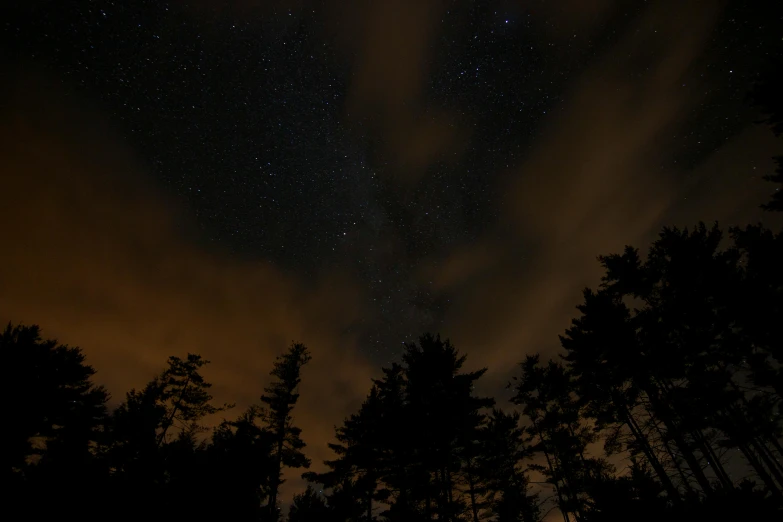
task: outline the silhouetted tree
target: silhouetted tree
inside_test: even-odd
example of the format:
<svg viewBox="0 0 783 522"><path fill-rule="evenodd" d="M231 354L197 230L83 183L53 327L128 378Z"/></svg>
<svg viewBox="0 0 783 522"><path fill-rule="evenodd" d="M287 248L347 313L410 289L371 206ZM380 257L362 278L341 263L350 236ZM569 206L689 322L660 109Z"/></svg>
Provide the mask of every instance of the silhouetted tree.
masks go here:
<svg viewBox="0 0 783 522"><path fill-rule="evenodd" d="M127 506L127 511L141 516L153 506L161 514L200 508L204 503L195 493L195 464L206 447L196 436L207 429L201 423L204 417L223 411L231 405L215 406L208 391L211 386L200 373L200 368L209 363L198 355L188 354L187 359L172 356L168 360L168 367L139 391L133 390L127 393L126 399L112 414L105 456L113 475L116 487L124 489L143 500ZM183 503L183 495L188 495L193 503Z"/></svg>
<svg viewBox="0 0 783 522"><path fill-rule="evenodd" d="M776 325L783 314L783 267L783 230L775 233L760 226L748 226L743 229L735 228L730 231L740 258L738 265L742 284L737 287L730 300L740 341L743 347L742 356L749 369L749 379L760 390L773 389L779 405L783 396L783 347L780 343Z"/></svg>
<svg viewBox="0 0 783 522"><path fill-rule="evenodd" d="M126 395L126 399L112 413L108 443L105 454L113 474L137 486L154 484L162 482L164 472L158 442L167 411L161 400L162 394L162 384L157 376L141 390L132 389Z"/></svg>
<svg viewBox="0 0 783 522"><path fill-rule="evenodd" d="M692 477L704 495L736 487L721 461L726 448L737 448L774 496L779 496L783 478L780 462L780 418L775 415L780 402L780 391L775 389L780 353L779 343L768 334L775 312L780 312L783 290L779 269L773 269L766 259L783 259L778 237L755 227L733 232L736 245L721 251L722 234L718 228L699 225L692 232L665 228L643 262L636 249L628 247L622 255L600 257L607 272L599 292L586 291L580 317L561 339L585 412L597 425L614 431L609 441L634 454L642 454L672 501L680 501L681 491L688 495L695 493ZM680 484L676 488L671 472Z"/></svg>
<svg viewBox="0 0 783 522"><path fill-rule="evenodd" d="M735 486L721 463L720 447L737 447L775 495L779 495L783 476L778 462L772 457L771 448L780 437L780 420L774 421L770 415L779 397L775 398L770 389L755 389L750 395L742 389L754 373L749 361L773 360L776 349L754 341L766 338L767 325L750 324L737 299L749 296L746 292L750 282L742 267L742 252L737 248L719 249L723 237L716 225L710 229L700 224L692 232L666 228L651 249L645 262L641 263L635 250L629 249L622 255L602 258L607 268L606 290L641 300L645 305L635 313L648 373L644 383L656 414L667 426L667 430L683 451L689 444L691 461L695 452L699 453L723 489ZM772 308L780 309L781 290L768 287L766 291L756 287L758 297L766 296ZM709 492L704 476L698 472L698 464L688 462L690 467L702 481L702 489ZM767 234L767 241L774 242L773 236Z"/></svg>
<svg viewBox="0 0 783 522"><path fill-rule="evenodd" d="M323 484L330 488L350 489L355 498L353 502L368 521L373 520L373 501L384 497L384 493L377 489L383 463L383 451L384 447L383 434L385 422L383 407L377 387L374 386L357 414L353 414L344 421L343 425L336 430L337 443L330 443L329 446L339 458L324 463L332 470L325 474L308 473L303 476L309 480Z"/></svg>
<svg viewBox="0 0 783 522"><path fill-rule="evenodd" d="M412 482L413 475L419 468L414 459L415 443L410 426L405 420L406 408L404 369L395 363L391 368L383 369L384 378L375 380L370 393L358 412L349 416L336 431L337 443L330 443L329 447L335 452L338 458L324 462L331 470L323 474L305 473L304 477L331 490L328 501L341 516L340 520L373 520L373 500L384 501L392 507L382 514L391 519L416 516L413 491L417 488Z"/></svg>
<svg viewBox="0 0 783 522"><path fill-rule="evenodd" d="M662 520L671 520L676 511L671 509L665 496L661 495L662 488L655 475L647 467L632 459L628 473L621 476L605 477L594 483L591 489L592 505L583 518L587 521L606 522L623 521L628 520L630 513L636 521L655 522ZM679 510L683 504L677 504Z"/></svg>
<svg viewBox="0 0 783 522"><path fill-rule="evenodd" d="M383 378L374 381L383 415L378 430L379 438L378 443L381 451L380 460L380 469L379 498L390 507L381 513L387 520L417 520L422 518L417 499L428 494L429 481L419 459L416 433L406 418L408 410L406 387L405 370L402 365L395 363L389 368L382 368Z"/></svg>
<svg viewBox="0 0 783 522"><path fill-rule="evenodd" d="M457 482L466 463L460 458L466 445L478 440L484 417L482 410L494 406L494 400L473 395L474 383L485 373L486 369L464 373L460 372L466 359L448 340L442 341L439 336L423 335L418 344L407 344L403 357L405 368L407 415L408 422L417 428L417 446L418 459L427 477L429 484L421 484L425 492L425 517L433 512L430 505L431 501L435 502L435 512L441 520L455 520L464 508L466 499L459 495Z"/></svg>
<svg viewBox="0 0 783 522"><path fill-rule="evenodd" d="M210 362L202 359L200 355L188 354L186 360L173 356L169 358L168 363L169 367L164 371L158 380L158 386L160 391L159 402L166 410L164 418L161 423L157 441L158 446L164 443L169 429L173 427L178 430L180 435L184 433L198 433L206 429L197 423L205 417L226 410L232 406L227 404L217 407L211 404L212 397L207 390L212 386L201 377L199 370Z"/></svg>
<svg viewBox="0 0 783 522"><path fill-rule="evenodd" d="M272 454L274 442L271 434L259 425L259 412L257 406L252 406L232 422L225 420L213 430L211 440L205 451L205 457L202 470L196 475L204 482L205 498L208 502L204 508L206 513L222 518L238 520L257 520L262 516L261 506L268 497L270 473L274 465Z"/></svg>
<svg viewBox="0 0 783 522"><path fill-rule="evenodd" d="M90 516L89 502L96 503L101 499L107 472L95 458L96 446L102 435L108 397L104 388L93 384L94 369L85 363L85 356L79 348L60 344L54 339L42 340L38 325L27 326L9 324L0 334L0 348L6 369L3 380L7 391L5 433L3 453L6 477L5 491L11 511L18 512L32 505L31 513L48 519L58 513L82 513L83 519Z"/></svg>
<svg viewBox="0 0 783 522"><path fill-rule="evenodd" d="M594 293L590 290L584 290L584 303L578 307L583 316L572 321L572 325L561 338L561 342L566 351L565 358L575 379L576 392L585 406L585 414L593 419L597 426L612 432L605 446L609 454L627 450L632 455L643 454L671 499L677 501L680 497L680 493L670 478L666 466L667 455L661 455L656 449L656 442L666 445L667 441L657 441L649 428L645 429L646 411L643 404L643 392L640 385L648 371L629 309L621 299L605 291ZM622 432L622 428L626 428L629 436Z"/></svg>
<svg viewBox="0 0 783 522"><path fill-rule="evenodd" d="M276 358L271 374L275 379L268 387L264 388L265 393L261 397L261 401L265 406L261 411L261 416L265 424L265 429L270 432L273 442L272 455L273 461L270 471L267 512L270 521L279 519L278 498L279 488L283 481L282 472L284 467L300 468L309 467L310 461L301 450L306 446L300 437L301 429L293 425L292 411L299 398L298 387L301 380L301 369L311 358L306 347L299 343L293 343L285 354Z"/></svg>
<svg viewBox="0 0 783 522"><path fill-rule="evenodd" d="M552 360L545 365L540 364L538 355L527 357L521 366L521 374L516 380L515 393L512 402L522 407L522 413L529 421L528 432L532 439L532 450L544 457L545 465L530 466L542 472L548 482L554 487L558 505L566 521L571 516L581 522L590 502L589 492L591 485L609 471L605 462L588 454L587 446L597 440L596 434L585 421L570 373L564 366Z"/></svg>
<svg viewBox="0 0 783 522"><path fill-rule="evenodd" d="M120 454L119 459L126 463L136 460L143 460L147 457L157 453L160 448L167 443L206 430L199 422L205 417L223 411L231 407L227 404L219 407L212 404L212 397L207 390L212 386L200 374L200 369L209 362L194 354L188 354L186 361L174 355L168 359L168 367L158 376L151 381L140 391L132 390L126 395L126 400L113 412L112 433L114 446L113 451ZM177 432L172 438L172 428Z"/></svg>
<svg viewBox="0 0 783 522"><path fill-rule="evenodd" d="M309 484L304 492L294 496L293 502L290 508L288 516L288 522L328 522L333 519L331 515L331 511L322 495L317 492Z"/></svg>
<svg viewBox="0 0 783 522"><path fill-rule="evenodd" d="M307 478L325 485L335 492L353 492L355 506L361 506L362 520L373 520L373 501L382 501L390 506L379 515L388 520L461 520L467 517L476 519L484 494L480 484L479 458L486 410L494 404L493 399L478 397L473 393L474 384L485 371L461 372L465 359L449 342L424 334L418 344L406 344L402 364L383 369L383 377L374 381L374 386L358 413L350 416L336 432L338 443L331 446L339 458L326 462L332 471L321 475L309 474Z"/></svg>
<svg viewBox="0 0 783 522"><path fill-rule="evenodd" d="M486 502L487 514L497 522L538 522L541 516L538 495L530 492L528 477L526 475L526 463L531 457L530 439L520 425L520 417L518 413L508 414L498 409L494 409L483 432L478 475L483 483ZM479 518L474 513L474 521Z"/></svg>
<svg viewBox="0 0 783 522"><path fill-rule="evenodd" d="M91 380L96 371L84 362L85 357L79 348L59 344L54 339L42 340L38 326L13 326L9 323L0 336L0 347L7 370L4 380L8 395L14 399L7 401L9 420L4 431L7 437L3 453L7 472L18 473L27 470L31 458L45 458L52 467L57 460L67 467L82 462L91 455L91 447L98 436L105 418L108 395L104 388L94 385Z"/></svg>

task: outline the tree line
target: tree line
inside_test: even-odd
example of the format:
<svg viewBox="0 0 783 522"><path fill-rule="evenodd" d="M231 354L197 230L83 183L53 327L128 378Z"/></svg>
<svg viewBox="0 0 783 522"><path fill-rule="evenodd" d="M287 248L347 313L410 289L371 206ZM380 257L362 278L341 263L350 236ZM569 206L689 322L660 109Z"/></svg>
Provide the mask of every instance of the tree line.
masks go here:
<svg viewBox="0 0 783 522"><path fill-rule="evenodd" d="M284 467L309 467L310 460L304 455L300 429L292 424L292 411L297 402L301 368L311 359L306 346L295 343L275 361L270 382L257 402L233 420L225 420L209 431L203 421L232 407L228 404L216 405L201 369L210 362L195 354L170 357L164 370L141 389L128 391L123 402L109 412L107 390L93 383L94 368L86 364L82 350L41 338L39 326L8 325L0 336L0 348L5 359L5 383L9 397L8 438L3 451L10 504L34 519L72 514L88 520L121 519L161 520L184 516L201 520L219 516L239 520L277 520L281 517L279 492Z"/></svg>
<svg viewBox="0 0 783 522"><path fill-rule="evenodd" d="M566 522L618 520L705 519L712 516L747 519L782 515L783 465L781 398L783 391L783 350L777 330L783 316L783 235L757 226L731 230L727 248L720 228L700 224L692 230L664 229L644 259L635 248L599 258L606 272L599 290L585 289L579 315L561 338L563 354L547 361L534 354L524 358L510 387L510 407L502 411L492 398L477 396L474 389L485 371L463 372L464 358L449 341L426 335L406 348L401 362L383 370L383 377L376 380L362 407L336 430L335 459L326 462L329 472L304 476L328 488L326 502L309 490L295 500L294 507L305 512L313 507L335 514L333 520L382 520L538 521L554 506Z"/></svg>
<svg viewBox="0 0 783 522"><path fill-rule="evenodd" d="M288 521L538 521L549 515L571 522L675 519L780 516L783 503L783 348L778 331L783 313L783 235L758 226L730 230L727 238L717 226L699 225L691 230L665 228L644 257L634 248L599 258L605 272L599 289L585 289L579 315L561 337L562 353L551 360L526 355L510 384L506 407L475 391L486 370L465 371L466 357L449 341L428 334L405 346L401 361L381 370L360 408L336 428L332 460L324 462L326 471L303 473L312 485L292 499ZM215 404L202 370L208 362L196 354L169 358L165 369L141 389L128 391L123 402L110 411L106 389L93 383L94 371L80 349L42 339L38 326L9 325L0 336L10 413L4 453L11 501L37 517L76 514L83 518L223 518L266 521L282 519L280 492L284 468L309 468L300 429L292 423L302 368L311 359L307 348L297 342L275 360L270 382L254 406L208 430L204 422L232 406Z"/></svg>

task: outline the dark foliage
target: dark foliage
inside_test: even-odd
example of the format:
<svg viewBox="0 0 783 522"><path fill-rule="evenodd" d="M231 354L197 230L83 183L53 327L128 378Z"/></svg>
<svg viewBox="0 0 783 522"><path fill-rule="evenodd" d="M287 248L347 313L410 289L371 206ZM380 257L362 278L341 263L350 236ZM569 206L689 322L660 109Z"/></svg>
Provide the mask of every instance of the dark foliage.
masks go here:
<svg viewBox="0 0 783 522"><path fill-rule="evenodd" d="M44 517L50 514L51 504L59 504L62 508L75 510L84 508L83 495L76 493L83 488L92 493L91 498L99 498L101 479L105 469L93 456L106 420L108 395L104 389L93 384L90 380L96 371L84 363L85 357L79 348L58 344L56 340L42 340L38 326L9 326L0 334L0 348L5 366L3 381L6 388L8 418L5 424L4 462L9 497L17 501L30 503L34 512ZM33 482L37 485L34 490L25 486Z"/></svg>
<svg viewBox="0 0 783 522"><path fill-rule="evenodd" d="M382 370L360 408L335 429L334 459L325 462L326 472L303 474L313 485L294 497L288 515L289 522L451 521L538 522L554 511L566 522L732 520L779 519L783 513L783 353L777 329L783 312L783 235L757 226L731 230L727 239L718 227L700 224L692 230L664 229L644 257L636 248L599 258L606 272L598 290L585 289L579 315L561 338L563 353L558 360L542 361L539 355L526 356L512 385L511 403L518 411L507 412L495 407L495 400L475 393L486 370L466 371L466 358L448 341L429 334L406 346L401 363ZM83 520L158 520L185 519L278 520L282 515L280 492L284 468L309 468L300 429L292 423L303 368L311 358L306 347L295 343L275 361L270 382L256 405L208 430L208 422L231 406L214 405L201 356L170 357L166 369L108 413L106 391L92 383L94 372L79 349L41 339L38 327L8 326L0 336L0 346L7 362L6 380L12 421L8 424L5 456L10 508L36 518L71 517Z"/></svg>

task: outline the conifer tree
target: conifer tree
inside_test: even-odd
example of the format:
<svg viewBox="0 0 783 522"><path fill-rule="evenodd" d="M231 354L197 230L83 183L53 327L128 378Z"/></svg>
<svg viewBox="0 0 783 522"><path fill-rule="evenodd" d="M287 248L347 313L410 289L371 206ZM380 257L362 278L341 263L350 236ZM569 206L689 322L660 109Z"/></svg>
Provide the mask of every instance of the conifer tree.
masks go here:
<svg viewBox="0 0 783 522"><path fill-rule="evenodd" d="M302 343L292 343L287 352L276 358L273 369L270 374L274 379L270 385L264 388L264 393L261 397L261 401L264 406L261 413L265 428L271 435L273 441L272 452L273 463L270 470L269 485L269 493L266 513L270 520L279 520L278 500L279 488L283 481L282 470L286 467L296 468L309 467L310 461L302 451L306 444L301 438L301 429L293 424L293 410L299 398L298 387L301 381L301 368L312 359L307 349Z"/></svg>

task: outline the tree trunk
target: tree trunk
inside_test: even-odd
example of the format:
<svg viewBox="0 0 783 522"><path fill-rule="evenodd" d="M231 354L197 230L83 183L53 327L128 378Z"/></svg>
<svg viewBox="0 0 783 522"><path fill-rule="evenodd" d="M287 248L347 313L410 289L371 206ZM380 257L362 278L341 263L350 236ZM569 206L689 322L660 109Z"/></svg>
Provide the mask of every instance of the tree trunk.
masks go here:
<svg viewBox="0 0 783 522"><path fill-rule="evenodd" d="M679 449L694 476L705 494L712 494L712 488L697 459L672 417L672 413L669 406L662 401L658 395L657 387L651 383L647 383L646 389L643 388L649 399L656 415L666 426L667 432L672 438Z"/></svg>
<svg viewBox="0 0 783 522"><path fill-rule="evenodd" d="M426 520L432 520L431 497L431 474L427 471L427 481L425 499L425 516Z"/></svg>
<svg viewBox="0 0 783 522"><path fill-rule="evenodd" d="M738 410L730 405L727 408L729 413L725 415L727 419L728 426L732 432L727 435L736 443L745 442L746 449L752 451L751 444L757 448L760 457L768 467L770 471L778 481L779 487L783 487L783 468L772 453L760 438L751 436L744 441L741 435L743 420L746 418L741 409ZM738 387L733 378L728 377L727 382L738 395L746 411L750 411L750 406L744 392ZM773 444L780 448L779 443L773 438ZM760 470L755 466L757 472L765 473L765 470ZM762 465L757 459L753 459L758 465ZM743 452L747 457L746 452Z"/></svg>
<svg viewBox="0 0 783 522"><path fill-rule="evenodd" d="M572 509L571 513L576 521L579 522L583 519L579 503L578 491L574 486L575 482L573 470L570 465L564 464L557 450L557 446L553 444L553 455L555 462L555 466L560 470L562 478L562 487L568 499ZM551 435L549 440L552 440Z"/></svg>
<svg viewBox="0 0 783 522"><path fill-rule="evenodd" d="M452 520L454 513L452 512L453 506L453 486L452 477L448 466L445 471L447 491L447 504L448 520Z"/></svg>
<svg viewBox="0 0 783 522"><path fill-rule="evenodd" d="M565 522L570 522L567 511L563 507L565 504L564 498L559 485L559 482L556 477L556 471L554 467L548 451L544 448L543 452L549 468L553 477L553 483L560 508L562 514ZM532 424L538 435L543 447L545 447L545 440L536 420L531 418Z"/></svg>
<svg viewBox="0 0 783 522"><path fill-rule="evenodd" d="M783 448L778 440L773 437L768 437L769 441L773 446L776 450L779 458L783 458Z"/></svg>
<svg viewBox="0 0 783 522"><path fill-rule="evenodd" d="M738 447L749 464L755 469L756 473L763 481L772 495L776 497L780 498L781 494L770 475L769 475L753 453L752 449L744 444L739 444Z"/></svg>
<svg viewBox="0 0 783 522"><path fill-rule="evenodd" d="M671 499L676 502L680 502L680 497L679 492L672 482L660 461L654 453L648 441L633 418L632 414L624 403L619 403L620 411L624 418L626 424L641 447L646 457Z"/></svg>
<svg viewBox="0 0 783 522"><path fill-rule="evenodd" d="M723 487L729 489L733 489L734 485L714 451L711 444L706 439L702 430L698 427L693 427L690 431L690 435L700 452L714 472L716 477ZM670 392L675 389L675 385L668 379L662 380L662 390L667 399L671 397ZM675 417L678 424L683 418L676 407L670 408L672 415L672 421Z"/></svg>
<svg viewBox="0 0 783 522"><path fill-rule="evenodd" d="M698 445L699 445L703 455L707 458L710 465L714 471L718 479L725 488L732 489L734 485L714 451L710 443L706 439L701 431L702 430L695 429L692 434Z"/></svg>
<svg viewBox="0 0 783 522"><path fill-rule="evenodd" d="M446 465L439 470L440 483L439 520L443 520L447 522L451 522L450 501L451 495L450 486L449 473Z"/></svg>
<svg viewBox="0 0 783 522"><path fill-rule="evenodd" d="M277 520L277 499L280 482L280 476L282 468L282 454L285 438L285 421L279 422L276 430L277 446L277 451L275 459L274 477L270 485L270 493L268 505L270 520Z"/></svg>
<svg viewBox="0 0 783 522"><path fill-rule="evenodd" d="M473 522L479 522L478 515L478 511L476 501L475 489L475 485L472 473L472 461L468 459L467 473L472 514L473 516Z"/></svg>
<svg viewBox="0 0 783 522"><path fill-rule="evenodd" d="M754 437L751 441L753 445L757 448L757 452L768 468L770 473L774 476L780 486L783 487L783 473L778 469L779 463L775 460L774 455L771 455L769 449L764 445L765 444Z"/></svg>
<svg viewBox="0 0 783 522"><path fill-rule="evenodd" d="M672 464L676 469L685 489L687 490L687 493L696 493L680 464L669 443L658 425L657 420L652 417L651 421L661 440L661 442L672 461Z"/></svg>
<svg viewBox="0 0 783 522"><path fill-rule="evenodd" d="M688 465L689 468L699 484L702 490L706 494L712 494L712 488L698 460L691 449L691 445L688 443L680 432L678 427L671 420L667 421L662 419L667 428L667 432L672 432L672 437L680 452Z"/></svg>
<svg viewBox="0 0 783 522"><path fill-rule="evenodd" d="M165 436L169 427L173 424L174 417L178 410L180 406L186 390L189 385L191 377L191 374L188 374L188 376L176 402L175 403L171 413L166 421L166 423L158 439L157 444L157 448L161 445L165 439Z"/></svg>

